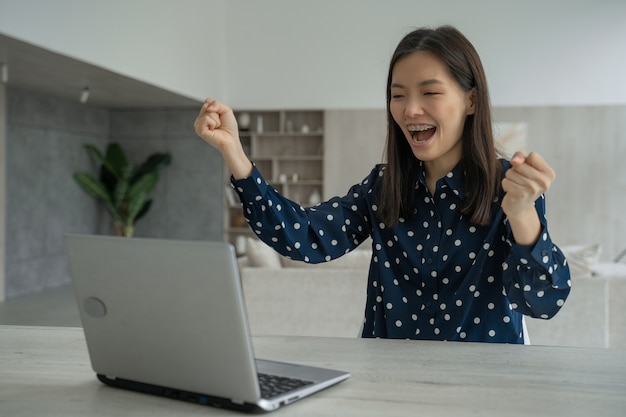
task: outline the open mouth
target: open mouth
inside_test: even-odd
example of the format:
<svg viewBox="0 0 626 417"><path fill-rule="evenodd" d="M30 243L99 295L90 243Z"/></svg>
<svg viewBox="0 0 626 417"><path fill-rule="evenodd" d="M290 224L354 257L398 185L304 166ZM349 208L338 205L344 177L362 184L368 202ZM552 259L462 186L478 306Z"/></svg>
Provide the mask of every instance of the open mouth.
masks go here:
<svg viewBox="0 0 626 417"><path fill-rule="evenodd" d="M410 125L406 127L409 131L414 142L417 144L423 143L429 140L434 134L436 130L436 127L432 125Z"/></svg>

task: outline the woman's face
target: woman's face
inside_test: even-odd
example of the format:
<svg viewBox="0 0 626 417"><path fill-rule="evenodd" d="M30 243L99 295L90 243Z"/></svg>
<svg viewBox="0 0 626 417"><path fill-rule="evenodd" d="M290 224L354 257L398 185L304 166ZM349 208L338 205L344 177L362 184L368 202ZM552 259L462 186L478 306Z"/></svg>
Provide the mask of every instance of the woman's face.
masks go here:
<svg viewBox="0 0 626 417"><path fill-rule="evenodd" d="M443 63L435 56L428 52L420 51L409 54L397 61L392 70L390 111L395 122L400 126L415 157L425 162L427 174L429 167L435 169L437 174L444 175L458 163L462 155L462 143L461 138L466 117L474 112L473 90L463 92Z"/></svg>

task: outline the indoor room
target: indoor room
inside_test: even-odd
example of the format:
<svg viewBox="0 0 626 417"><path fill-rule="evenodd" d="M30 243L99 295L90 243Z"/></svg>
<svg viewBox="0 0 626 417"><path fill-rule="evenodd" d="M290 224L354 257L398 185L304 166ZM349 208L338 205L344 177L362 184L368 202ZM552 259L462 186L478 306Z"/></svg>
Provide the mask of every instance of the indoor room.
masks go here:
<svg viewBox="0 0 626 417"><path fill-rule="evenodd" d="M320 338L360 340L373 245L369 239L346 255L328 263L309 265L278 254L259 240L247 222L222 155L195 134L194 122L207 96L233 108L243 149L272 188L306 208L344 194L385 160L387 132L386 84L391 56L399 40L413 28L452 25L468 37L480 55L487 78L495 139L506 158L518 151L540 153L557 175L546 196L546 215L551 237L568 260L572 290L561 311L551 320L524 317L531 347L553 347L602 352L626 367L626 316L621 307L626 296L626 164L626 83L622 80L626 59L626 3L620 0L520 1L407 0L373 1L206 0L156 1L0 0L0 327L82 328L65 245L67 233L196 242L230 242L235 253L252 338L311 338L313 348L324 349ZM142 184L128 171L128 190L147 189L124 228L117 216L128 216L128 200L121 213L88 190L117 150L135 167L151 171ZM607 415L626 410L624 401L608 402ZM626 382L621 376L613 393L623 395ZM365 358L369 351L353 346ZM395 407L391 415L406 411Z"/></svg>

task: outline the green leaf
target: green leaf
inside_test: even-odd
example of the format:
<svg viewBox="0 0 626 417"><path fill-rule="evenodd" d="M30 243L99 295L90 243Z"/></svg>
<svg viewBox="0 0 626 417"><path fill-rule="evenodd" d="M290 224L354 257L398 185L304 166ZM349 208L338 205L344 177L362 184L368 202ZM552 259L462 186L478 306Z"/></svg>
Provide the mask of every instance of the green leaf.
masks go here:
<svg viewBox="0 0 626 417"><path fill-rule="evenodd" d="M106 158L108 165L115 171L113 172L118 178L122 177L124 171L129 164L125 153L119 143L112 143L107 146L106 154Z"/></svg>
<svg viewBox="0 0 626 417"><path fill-rule="evenodd" d="M110 195L108 191L105 186L92 175L88 173L74 173L74 178L80 187L91 196L98 198L110 203L112 200Z"/></svg>
<svg viewBox="0 0 626 417"><path fill-rule="evenodd" d="M132 176L134 167L131 163L123 169L122 176L116 185L113 196L114 196L113 200L115 205L118 206L126 199L130 183L130 177Z"/></svg>
<svg viewBox="0 0 626 417"><path fill-rule="evenodd" d="M153 199L147 199L141 209L135 218L134 221L136 223L147 214L147 213L151 207Z"/></svg>
<svg viewBox="0 0 626 417"><path fill-rule="evenodd" d="M158 175L156 171L152 171L145 174L137 180L132 184L128 193L128 199L132 200L136 194L142 193L149 194L153 189L155 187L158 180Z"/></svg>
<svg viewBox="0 0 626 417"><path fill-rule="evenodd" d="M136 216L141 210L147 197L147 193L143 192L138 192L130 199L128 207L127 225L132 225Z"/></svg>
<svg viewBox="0 0 626 417"><path fill-rule="evenodd" d="M120 175L116 169L100 151L93 145L86 144L88 145L84 145L85 148L91 156L97 160L101 163L103 168L105 168L109 172L116 178L120 178ZM101 180L103 179L101 174Z"/></svg>
<svg viewBox="0 0 626 417"><path fill-rule="evenodd" d="M135 179L140 177L144 175L145 173L159 170L170 164L172 159L171 155L168 153L156 153L151 155L139 166L135 175Z"/></svg>
<svg viewBox="0 0 626 417"><path fill-rule="evenodd" d="M119 223L124 227L125 227L127 222L120 213L116 207L112 204L110 200L104 202L105 207L115 222Z"/></svg>

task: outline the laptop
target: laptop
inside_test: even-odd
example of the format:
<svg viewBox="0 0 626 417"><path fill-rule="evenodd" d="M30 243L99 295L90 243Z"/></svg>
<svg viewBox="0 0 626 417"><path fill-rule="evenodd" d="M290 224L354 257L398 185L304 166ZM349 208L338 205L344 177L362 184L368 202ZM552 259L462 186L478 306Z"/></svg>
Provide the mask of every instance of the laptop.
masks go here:
<svg viewBox="0 0 626 417"><path fill-rule="evenodd" d="M110 386L192 402L243 411L271 411L350 378L349 372L259 359L255 359L235 252L232 244L221 242L186 241L66 234L65 247L92 367L100 381Z"/></svg>

